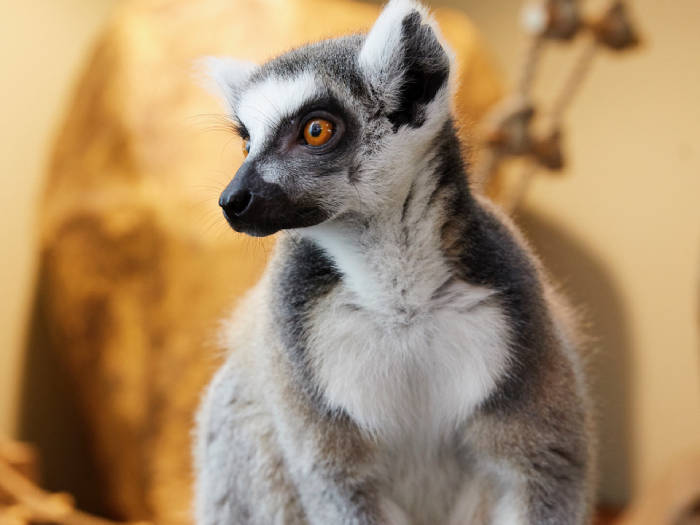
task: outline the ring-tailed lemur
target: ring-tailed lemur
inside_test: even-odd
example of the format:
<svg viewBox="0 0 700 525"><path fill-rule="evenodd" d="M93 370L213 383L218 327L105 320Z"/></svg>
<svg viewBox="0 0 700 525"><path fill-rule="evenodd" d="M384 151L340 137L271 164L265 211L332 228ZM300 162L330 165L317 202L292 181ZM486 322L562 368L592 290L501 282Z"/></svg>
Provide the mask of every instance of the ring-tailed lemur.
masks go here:
<svg viewBox="0 0 700 525"><path fill-rule="evenodd" d="M196 450L196 512L199 525L268 524L579 524L589 521L592 478L590 419L581 364L555 298L533 255L508 220L470 191L450 108L451 54L439 40L436 26L422 6L407 0L390 1L369 33L310 44L257 67L228 59L209 59L210 71L236 122L247 157L219 201L234 230L261 237L284 229L264 277L241 304L229 326L227 360L210 384L199 411Z"/></svg>

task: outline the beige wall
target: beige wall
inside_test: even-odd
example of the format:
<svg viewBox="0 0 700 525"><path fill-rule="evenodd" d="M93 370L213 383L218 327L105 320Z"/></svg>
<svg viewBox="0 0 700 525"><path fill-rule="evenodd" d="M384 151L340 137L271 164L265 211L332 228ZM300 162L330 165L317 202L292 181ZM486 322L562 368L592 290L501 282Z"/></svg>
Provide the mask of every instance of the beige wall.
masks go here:
<svg viewBox="0 0 700 525"><path fill-rule="evenodd" d="M563 178L538 178L527 196L524 215L535 227L531 234L553 272L575 296L591 298L590 304L576 304L601 321L593 330L605 354L595 360L605 365L594 371L602 391L608 394L597 400L605 416L604 433L608 447L604 461L622 470L621 456L629 454L631 488L645 489L674 459L690 449L700 450L700 319L698 299L700 295L700 28L700 3L696 0L638 0L628 2L647 41L640 51L620 57L605 53L598 57L589 76L569 115L566 147L571 163ZM519 62L522 39L515 14L520 0L455 0L449 3L462 7L475 20L506 72L513 74ZM543 74L535 89L540 99L555 93L571 61L564 56L569 47L547 53ZM618 471L604 472L608 498L616 499L627 491ZM594 7L602 2L582 2ZM616 418L626 419L621 427Z"/></svg>
<svg viewBox="0 0 700 525"><path fill-rule="evenodd" d="M634 10L648 40L644 50L622 57L600 56L568 120L571 133L566 142L571 164L564 178L540 178L531 189L526 204L533 235L553 271L577 300L580 296L591 317L599 319L596 328L609 364L598 369L607 434L611 442L605 460L615 467L606 480L612 499L626 494L628 479L616 479L616 471L628 467L620 458L629 455L629 480L633 488L643 488L663 470L669 461L691 448L700 448L700 340L698 334L698 297L700 270L700 106L697 99L700 92L700 4L695 0L636 0ZM0 2L6 15L0 19L2 78L0 85L0 174L2 178L0 240L3 251L0 285L0 432L13 432L24 324L34 268L34 207L51 136L73 78L98 27L115 0L66 0L38 2ZM506 72L515 71L521 42L516 23L518 0L453 0L477 21ZM561 52L549 57L538 93L551 95L568 62Z"/></svg>
<svg viewBox="0 0 700 525"><path fill-rule="evenodd" d="M0 114L2 118L0 130L0 207L4 216L0 222L0 245L2 249L0 268L0 432L12 434L16 431L16 412L25 324L36 261L34 224L37 200L52 133L56 126L73 80L94 36L115 0L68 0L18 1L0 0L0 65Z"/></svg>

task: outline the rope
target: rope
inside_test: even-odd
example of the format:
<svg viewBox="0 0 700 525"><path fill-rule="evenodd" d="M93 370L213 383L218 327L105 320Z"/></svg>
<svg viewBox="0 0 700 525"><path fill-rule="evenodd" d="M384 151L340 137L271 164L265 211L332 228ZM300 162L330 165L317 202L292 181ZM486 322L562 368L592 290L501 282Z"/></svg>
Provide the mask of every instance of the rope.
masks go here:
<svg viewBox="0 0 700 525"><path fill-rule="evenodd" d="M547 125L543 133L544 137L551 136L561 125L565 110L569 107L583 82L587 73L590 69L593 58L599 49L599 43L591 37L585 44L556 98L549 113ZM527 158L515 186L504 207L509 214L513 213L522 202L533 180L541 168L532 158Z"/></svg>
<svg viewBox="0 0 700 525"><path fill-rule="evenodd" d="M566 111L583 83L598 50L605 46L614 49L625 49L637 43L635 32L626 17L624 7L621 0L608 0L603 16L600 20L584 25L588 31L588 37L546 115L546 122L539 136L543 141L553 139L560 128ZM552 169L559 169L560 163L555 156L551 161L551 150L547 146L559 147L557 142L545 143L544 154L535 147L544 143L537 141L537 137L532 137L533 148L521 155L517 148L511 148L510 152L501 144L487 143L483 148L474 171L474 185L480 189L485 188L507 154L514 154L525 157L525 164L505 205L506 209L511 212L517 208L524 198L535 176L540 170L542 161ZM531 34L514 93L509 100L517 98L529 103L536 73L546 41L550 41L549 36L558 32L556 25L545 27L549 22L544 23L540 12L535 13L529 20ZM570 26L557 34L559 39L568 40L576 31L577 26ZM535 7L544 10L549 9L548 0L544 0ZM493 110L492 116L503 112L503 103ZM507 122L506 117L500 122Z"/></svg>

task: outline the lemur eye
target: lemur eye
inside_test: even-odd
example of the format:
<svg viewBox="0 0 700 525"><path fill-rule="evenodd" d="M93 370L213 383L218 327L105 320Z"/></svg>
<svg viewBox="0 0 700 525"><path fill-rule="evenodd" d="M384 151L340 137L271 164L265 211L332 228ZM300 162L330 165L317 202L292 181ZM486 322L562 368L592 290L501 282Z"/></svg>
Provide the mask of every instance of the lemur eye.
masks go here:
<svg viewBox="0 0 700 525"><path fill-rule="evenodd" d="M304 125L303 134L305 140L308 145L316 147L326 144L331 138L334 132L334 124L328 120L321 118L312 118Z"/></svg>
<svg viewBox="0 0 700 525"><path fill-rule="evenodd" d="M247 156L250 150L250 140L248 139L243 139L242 144L242 150L244 157L248 157Z"/></svg>

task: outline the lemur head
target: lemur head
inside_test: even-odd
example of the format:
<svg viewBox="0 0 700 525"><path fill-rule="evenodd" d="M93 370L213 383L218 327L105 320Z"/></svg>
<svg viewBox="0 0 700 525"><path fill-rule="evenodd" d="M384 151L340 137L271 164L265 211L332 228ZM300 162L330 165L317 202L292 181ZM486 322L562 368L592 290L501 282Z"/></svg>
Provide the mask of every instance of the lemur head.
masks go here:
<svg viewBox="0 0 700 525"><path fill-rule="evenodd" d="M228 59L208 58L208 69L218 91L224 98L243 142L245 161L220 197L220 204L229 223L235 230L257 236L265 236L284 229L309 227L348 216L374 216L393 206L408 191L412 178L425 164L436 139L450 119L449 77L450 73L450 53L440 42L436 27L424 8L411 0L391 0L369 33L323 41L294 50L259 66Z"/></svg>

